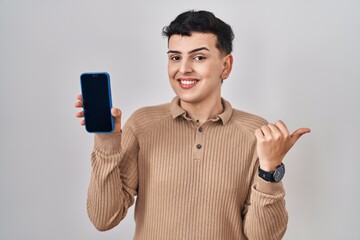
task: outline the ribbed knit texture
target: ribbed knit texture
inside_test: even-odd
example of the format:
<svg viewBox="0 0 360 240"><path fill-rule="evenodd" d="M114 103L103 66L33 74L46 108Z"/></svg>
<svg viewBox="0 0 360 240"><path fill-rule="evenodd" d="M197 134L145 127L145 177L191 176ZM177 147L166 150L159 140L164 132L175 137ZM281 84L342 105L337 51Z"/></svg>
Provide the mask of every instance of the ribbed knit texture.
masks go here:
<svg viewBox="0 0 360 240"><path fill-rule="evenodd" d="M111 135L101 134L95 135L94 149L91 157L93 170L88 193L88 215L98 230L106 230L115 226L126 216L127 210L134 202L134 198L137 194L135 211L136 230L134 240L222 240L251 239L258 240L281 239L285 232L287 224L287 213L285 207L283 183L267 183L257 176L258 159L256 153L256 140L254 134L254 130L267 122L263 119L254 115L233 109L227 101L222 100L226 110L216 118L201 124L187 117L175 98L170 104L143 108L135 112L129 119L123 128L123 134Z"/></svg>

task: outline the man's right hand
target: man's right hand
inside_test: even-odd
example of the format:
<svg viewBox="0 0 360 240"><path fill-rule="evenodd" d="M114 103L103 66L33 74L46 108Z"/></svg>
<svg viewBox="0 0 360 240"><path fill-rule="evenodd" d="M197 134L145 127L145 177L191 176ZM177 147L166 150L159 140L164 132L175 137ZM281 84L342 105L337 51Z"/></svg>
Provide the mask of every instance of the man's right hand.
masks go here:
<svg viewBox="0 0 360 240"><path fill-rule="evenodd" d="M115 122L114 130L113 134L119 133L121 130L121 110L117 108L112 108L111 111L111 113L114 118L114 124ZM82 109L81 110L81 111L76 113L76 117L81 119L80 125L85 126L84 114L83 110L82 95L78 95L77 98L77 100L74 107Z"/></svg>

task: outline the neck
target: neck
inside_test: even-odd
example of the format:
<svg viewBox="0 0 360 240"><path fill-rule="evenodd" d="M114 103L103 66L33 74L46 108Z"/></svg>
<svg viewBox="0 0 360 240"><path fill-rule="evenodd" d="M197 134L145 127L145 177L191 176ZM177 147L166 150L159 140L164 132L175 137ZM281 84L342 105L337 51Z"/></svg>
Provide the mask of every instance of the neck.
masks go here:
<svg viewBox="0 0 360 240"><path fill-rule="evenodd" d="M217 115L223 112L223 107L221 101L221 97L219 97L215 99L211 99L204 101L196 103L185 102L181 100L180 101L180 106L187 112L188 116L195 120L197 120L202 123L207 121L207 120L215 118Z"/></svg>

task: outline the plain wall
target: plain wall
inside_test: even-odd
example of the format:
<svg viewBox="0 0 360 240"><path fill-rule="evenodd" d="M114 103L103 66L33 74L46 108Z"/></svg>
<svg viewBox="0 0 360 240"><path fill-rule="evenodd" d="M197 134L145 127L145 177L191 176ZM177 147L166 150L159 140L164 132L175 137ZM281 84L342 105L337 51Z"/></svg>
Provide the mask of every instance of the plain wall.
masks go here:
<svg viewBox="0 0 360 240"><path fill-rule="evenodd" d="M76 95L80 93L79 75L87 71L107 71L111 76L113 104L123 110L123 122L139 107L169 102L174 96L167 78L167 40L161 36L161 30L180 13L190 9L207 9L232 26L235 34L233 72L223 85L223 97L231 102L233 107L259 115L271 122L282 118L292 132L299 127L311 127L312 133L302 137L285 159L287 170L284 180L287 205L290 218L285 239L360 239L360 174L359 141L360 129L360 57L360 4L359 0L251 1L228 0L216 1L108 1L0 0L0 231L0 239L131 239L134 232L133 206L121 224L109 232L98 232L92 225L86 213L86 194L91 171L90 161L93 139L79 124L74 106Z"/></svg>

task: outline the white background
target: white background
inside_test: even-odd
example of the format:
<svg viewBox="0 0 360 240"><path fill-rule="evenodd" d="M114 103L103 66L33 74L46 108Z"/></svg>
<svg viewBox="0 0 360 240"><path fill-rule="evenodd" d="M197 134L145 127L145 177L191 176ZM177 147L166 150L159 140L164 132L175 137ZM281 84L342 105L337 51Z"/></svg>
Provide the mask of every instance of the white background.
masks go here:
<svg viewBox="0 0 360 240"><path fill-rule="evenodd" d="M161 29L182 12L191 9L207 9L231 25L235 33L234 48L234 68L230 77L223 85L223 97L231 102L233 107L262 116L269 121L284 120L292 132L299 127L309 127L313 132L302 137L286 158L287 173L284 182L287 194L286 199L290 219L285 239L360 239L360 160L359 156L360 114L360 46L360 1L348 0L241 1L237 0L203 1L184 0L180 1L82 1L0 0L0 229L0 239L131 239L134 231L133 206L123 222L113 230L101 233L93 227L86 214L86 195L91 170L89 158L94 136L85 132L75 117L74 99L80 91L79 75L87 71L105 71L110 72L114 105L123 109L123 122L139 107L169 102L174 96L167 79L167 40L161 36Z"/></svg>

